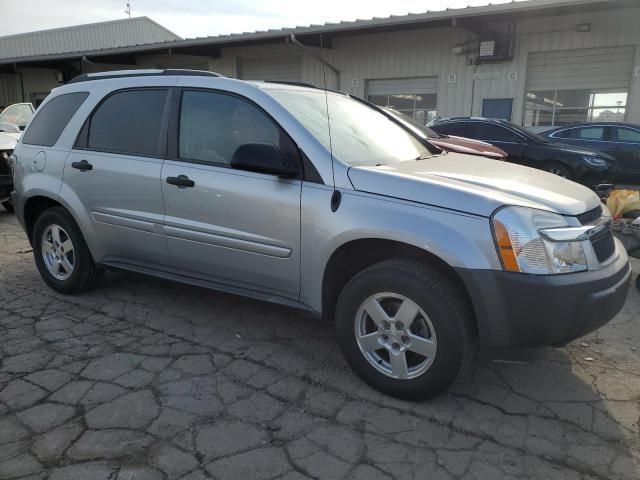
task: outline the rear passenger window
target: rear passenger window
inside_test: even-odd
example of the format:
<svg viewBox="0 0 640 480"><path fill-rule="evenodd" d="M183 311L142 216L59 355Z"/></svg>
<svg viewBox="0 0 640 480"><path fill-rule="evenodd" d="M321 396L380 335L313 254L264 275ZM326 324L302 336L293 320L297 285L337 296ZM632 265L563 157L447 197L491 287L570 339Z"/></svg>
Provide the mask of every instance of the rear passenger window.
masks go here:
<svg viewBox="0 0 640 480"><path fill-rule="evenodd" d="M196 91L185 91L182 96L179 130L179 158L228 165L236 149L245 143L266 142L275 144L285 153L289 146L285 138L281 138L280 129L266 114L250 103L235 96L210 92Z"/></svg>
<svg viewBox="0 0 640 480"><path fill-rule="evenodd" d="M87 148L91 150L146 156L159 156L161 151L161 128L164 109L168 91L164 89L146 89L144 90L129 90L116 93L108 97L98 108L91 117L88 127L88 135Z"/></svg>
<svg viewBox="0 0 640 480"><path fill-rule="evenodd" d="M506 128L500 126L482 122L470 122L467 127L467 135L469 138L488 141L499 141L516 143L522 141L520 137Z"/></svg>
<svg viewBox="0 0 640 480"><path fill-rule="evenodd" d="M71 118L88 96L88 92L76 92L74 93L64 94L53 98L42 106L42 107L36 114L29 127L22 138L22 143L31 145L35 145L51 147L56 143L63 130Z"/></svg>
<svg viewBox="0 0 640 480"><path fill-rule="evenodd" d="M589 127L577 129L577 136L572 137L575 138L589 140L602 140L604 135L604 127Z"/></svg>

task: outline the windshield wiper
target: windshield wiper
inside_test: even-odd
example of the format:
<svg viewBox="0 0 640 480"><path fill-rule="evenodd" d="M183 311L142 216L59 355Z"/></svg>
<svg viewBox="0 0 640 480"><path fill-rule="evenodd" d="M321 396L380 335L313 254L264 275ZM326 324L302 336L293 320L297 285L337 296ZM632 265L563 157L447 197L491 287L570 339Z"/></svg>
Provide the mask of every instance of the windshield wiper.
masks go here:
<svg viewBox="0 0 640 480"><path fill-rule="evenodd" d="M415 158L414 160L418 161L419 160L423 160L431 158L432 156L431 154L427 155L428 154L422 154Z"/></svg>

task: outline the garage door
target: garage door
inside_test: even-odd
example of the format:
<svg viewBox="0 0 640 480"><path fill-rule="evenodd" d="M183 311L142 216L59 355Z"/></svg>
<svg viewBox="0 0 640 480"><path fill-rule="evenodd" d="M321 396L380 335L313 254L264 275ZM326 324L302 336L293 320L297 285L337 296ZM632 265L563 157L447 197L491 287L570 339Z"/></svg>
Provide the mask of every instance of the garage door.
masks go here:
<svg viewBox="0 0 640 480"><path fill-rule="evenodd" d="M629 87L634 58L634 47L597 48L533 53L529 53L527 86L531 90L594 88L618 89Z"/></svg>
<svg viewBox="0 0 640 480"><path fill-rule="evenodd" d="M299 82L301 79L302 58L297 56L275 57L243 58L238 60L238 75L240 79L253 80L273 80Z"/></svg>
<svg viewBox="0 0 640 480"><path fill-rule="evenodd" d="M21 102L20 87L19 78L17 74L0 74L0 105L5 106L15 103Z"/></svg>
<svg viewBox="0 0 640 480"><path fill-rule="evenodd" d="M366 81L366 94L369 101L380 106L388 106L400 111L425 124L437 117L437 99L438 77L421 77L419 78L387 79L374 79Z"/></svg>
<svg viewBox="0 0 640 480"><path fill-rule="evenodd" d="M634 61L635 47L612 47L530 53L528 58L526 104L524 124L534 126L551 126L593 121L621 121L625 120L628 93Z"/></svg>

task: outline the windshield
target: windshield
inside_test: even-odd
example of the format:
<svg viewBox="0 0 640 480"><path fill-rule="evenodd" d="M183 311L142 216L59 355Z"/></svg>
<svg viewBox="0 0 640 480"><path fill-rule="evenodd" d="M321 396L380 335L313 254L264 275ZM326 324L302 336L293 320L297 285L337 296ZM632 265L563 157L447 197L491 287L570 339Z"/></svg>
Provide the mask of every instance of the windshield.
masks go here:
<svg viewBox="0 0 640 480"><path fill-rule="evenodd" d="M0 113L0 123L8 123L16 125L22 129L26 126L29 121L33 116L33 113L29 105L25 104L16 104L8 107Z"/></svg>
<svg viewBox="0 0 640 480"><path fill-rule="evenodd" d="M512 122L508 121L502 121L508 124L511 128L519 132L524 135L543 143L549 143L547 139L520 126Z"/></svg>
<svg viewBox="0 0 640 480"><path fill-rule="evenodd" d="M428 138L440 138L445 137L437 133L428 127L424 125L420 122L411 117L391 108L386 107L382 107L383 109L403 123L408 124L415 128L424 134Z"/></svg>
<svg viewBox="0 0 640 480"><path fill-rule="evenodd" d="M331 92L324 91L268 89L264 90L271 95L297 118L327 149L331 149L335 157L352 166L388 164L413 160L424 157L431 156L431 152L415 137L381 113L344 95ZM327 117L327 104L330 116L331 138L330 143Z"/></svg>

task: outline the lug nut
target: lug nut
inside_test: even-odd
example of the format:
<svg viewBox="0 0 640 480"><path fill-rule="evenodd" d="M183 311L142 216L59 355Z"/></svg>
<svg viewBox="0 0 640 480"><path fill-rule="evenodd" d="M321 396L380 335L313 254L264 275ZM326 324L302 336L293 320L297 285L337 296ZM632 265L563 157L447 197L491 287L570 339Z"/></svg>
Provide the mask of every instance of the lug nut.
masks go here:
<svg viewBox="0 0 640 480"><path fill-rule="evenodd" d="M383 335L381 336L382 340L386 342L388 340L388 336L387 335Z"/></svg>
<svg viewBox="0 0 640 480"><path fill-rule="evenodd" d="M385 330L391 329L390 328L390 323L386 321L383 321L382 325Z"/></svg>
<svg viewBox="0 0 640 480"><path fill-rule="evenodd" d="M398 350L400 349L400 345L399 344L394 342L392 345L393 349Z"/></svg>
<svg viewBox="0 0 640 480"><path fill-rule="evenodd" d="M401 339L403 343L408 344L410 340L410 339L407 335L403 335L401 338Z"/></svg>

